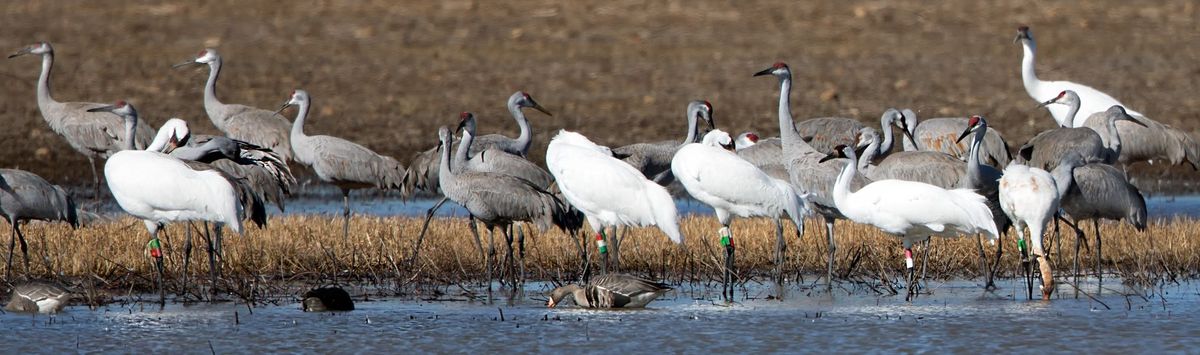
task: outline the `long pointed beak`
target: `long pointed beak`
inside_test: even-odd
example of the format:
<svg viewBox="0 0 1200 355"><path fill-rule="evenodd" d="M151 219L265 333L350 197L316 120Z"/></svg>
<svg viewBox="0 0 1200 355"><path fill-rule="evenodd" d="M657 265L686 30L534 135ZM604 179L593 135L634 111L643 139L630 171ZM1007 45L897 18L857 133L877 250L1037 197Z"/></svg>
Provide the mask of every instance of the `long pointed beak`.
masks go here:
<svg viewBox="0 0 1200 355"><path fill-rule="evenodd" d="M768 68L755 73L753 76L757 76L768 75L772 74L773 69L774 70L773 66L772 68Z"/></svg>
<svg viewBox="0 0 1200 355"><path fill-rule="evenodd" d="M903 135L907 137L914 142L916 142L916 140L909 131L910 130L905 129L905 127L901 127L901 131Z"/></svg>
<svg viewBox="0 0 1200 355"><path fill-rule="evenodd" d="M454 131L454 133L457 133L461 131L465 128L466 124L466 120L460 120L460 122L459 123Z"/></svg>
<svg viewBox="0 0 1200 355"><path fill-rule="evenodd" d="M715 125L715 121L711 116L707 115L699 115L701 119L703 119L706 123L707 121L709 131L715 130L716 129Z"/></svg>
<svg viewBox="0 0 1200 355"><path fill-rule="evenodd" d="M31 53L31 48L24 48L8 56L8 58L13 58L27 54Z"/></svg>
<svg viewBox="0 0 1200 355"><path fill-rule="evenodd" d="M1057 96L1056 98L1043 102L1039 103L1037 106L1038 108L1047 106L1051 104L1057 103Z"/></svg>
<svg viewBox="0 0 1200 355"><path fill-rule="evenodd" d="M280 106L274 114L279 114L288 107L290 106L290 101L288 102L286 102Z"/></svg>
<svg viewBox="0 0 1200 355"><path fill-rule="evenodd" d="M829 160L837 158L837 156L833 154L831 154L824 157L817 162L822 163Z"/></svg>
<svg viewBox="0 0 1200 355"><path fill-rule="evenodd" d="M974 126L969 126L964 130L956 140L956 143L958 143L970 134Z"/></svg>
<svg viewBox="0 0 1200 355"><path fill-rule="evenodd" d="M541 112L549 116L553 117L553 114L549 112L549 111L539 104L535 102L532 107L532 108Z"/></svg>
<svg viewBox="0 0 1200 355"><path fill-rule="evenodd" d="M109 105L106 106L98 107L86 110L89 112L112 112L115 108L115 106Z"/></svg>
<svg viewBox="0 0 1200 355"><path fill-rule="evenodd" d="M198 65L203 63L198 63L193 60L189 60L184 62L183 62L172 65L171 68L174 69L190 65Z"/></svg>
<svg viewBox="0 0 1200 355"><path fill-rule="evenodd" d="M1125 117L1126 120L1143 127L1149 127L1144 123L1141 118L1126 114Z"/></svg>

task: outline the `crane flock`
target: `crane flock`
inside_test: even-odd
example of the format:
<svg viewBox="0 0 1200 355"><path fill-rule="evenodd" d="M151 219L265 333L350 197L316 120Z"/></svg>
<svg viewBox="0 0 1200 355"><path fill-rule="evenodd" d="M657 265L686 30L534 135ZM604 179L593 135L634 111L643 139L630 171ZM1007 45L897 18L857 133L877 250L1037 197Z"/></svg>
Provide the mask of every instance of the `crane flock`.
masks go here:
<svg viewBox="0 0 1200 355"><path fill-rule="evenodd" d="M751 131L734 137L716 127L710 101L693 99L686 107L687 132L683 141L638 142L615 148L598 145L581 133L561 130L548 142L544 169L527 158L535 134L522 109L529 108L552 115L524 91L511 94L506 105L520 129L519 138L477 134L474 114L462 112L457 129L439 128L435 147L414 156L408 166L345 138L304 133L312 98L303 90L295 90L277 111L219 102L215 86L224 61L212 47L175 67L208 65L209 75L203 90L203 106L212 124L225 136L193 136L184 120L170 119L156 132L140 121L132 104L121 100L111 105L53 100L49 80L55 52L49 43L35 43L9 56L40 55L43 61L37 84L37 106L47 124L90 162L96 198L100 198L95 159L105 159L103 179L122 210L145 221L162 291L162 264L157 233L170 221L215 222L216 237L209 246L211 263L219 256L222 227L243 233L246 218L262 228L266 222L265 200L282 209L296 182L287 163L300 163L343 193L343 238L350 236L350 190L369 188L397 190L406 198L418 191L445 195L428 213L426 220L448 199L468 209L470 226L489 275L495 256L492 233L498 226L507 246L504 275L515 284L524 278L514 265L524 257L524 231L518 226L519 257L513 253L513 224L526 221L544 231L553 225L572 235L587 222L595 236L598 251L608 261L607 227L656 226L672 243L684 242L675 203L665 185L677 180L690 196L712 207L721 226L716 234L725 253L722 296L731 299L737 279L731 217L768 217L776 220L776 275L780 275L786 245L781 218L791 219L798 237L804 234L803 218L813 213L824 219L827 245L827 288L834 285L835 220L871 225L902 240L910 298L916 285L912 246L935 235L948 237L978 234L995 241L1012 223L1022 246L1027 232L1042 276L1042 297L1048 300L1055 287L1042 237L1047 223L1061 217L1083 239L1078 222L1093 220L1098 274L1101 270L1099 219L1126 220L1140 230L1146 227L1145 199L1115 164L1160 160L1198 165L1200 148L1189 134L1150 119L1095 88L1068 81L1043 81L1035 74L1036 43L1030 28L1021 26L1014 41L1022 46L1021 78L1027 93L1049 112L1057 127L1039 134L1012 154L1007 141L980 116L918 120L912 109L884 109L878 131L855 118L823 117L794 122L790 98L794 70L781 61L753 75L777 78L779 138L763 138ZM0 168L0 212L12 226L7 274L11 276L12 253L19 239L28 269L28 251L20 223L30 219L63 221L78 227L78 206L64 190L29 172ZM585 305L604 282L554 293L550 306L570 294ZM487 253L474 222L483 222L489 233ZM900 128L902 151L893 153L893 128ZM291 105L298 108L293 121L280 114ZM412 254L415 261L424 227Z"/></svg>

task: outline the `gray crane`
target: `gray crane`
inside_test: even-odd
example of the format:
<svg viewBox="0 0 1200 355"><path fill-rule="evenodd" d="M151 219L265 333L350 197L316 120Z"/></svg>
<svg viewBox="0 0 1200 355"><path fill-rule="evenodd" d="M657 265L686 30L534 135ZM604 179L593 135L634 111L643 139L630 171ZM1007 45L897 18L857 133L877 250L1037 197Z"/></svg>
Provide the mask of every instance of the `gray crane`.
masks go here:
<svg viewBox="0 0 1200 355"><path fill-rule="evenodd" d="M515 222L524 221L534 223L542 232L553 225L566 230L577 230L582 224L582 218L576 213L572 213L565 203L546 190L528 181L513 176L486 172L459 171L451 168L450 148L454 139L448 127L443 126L438 130L441 156L439 167L439 179L442 190L447 197L467 209L472 219L481 221L489 231L489 252L484 257L489 283L488 289L491 290L490 281L490 259L487 255L494 255L494 228L499 226L508 246L506 262L511 268L513 260L512 236L507 230ZM481 242L477 230L471 228L477 244L482 254Z"/></svg>
<svg viewBox="0 0 1200 355"><path fill-rule="evenodd" d="M902 112L903 119L893 123L905 133L902 144L905 151L927 150L938 151L952 155L966 161L965 156L970 148L966 143L956 142L957 135L969 126L969 118L962 117L946 118L935 118L918 121L917 116L914 112L905 108ZM1009 146L1000 132L994 129L989 129L980 151L982 163L998 168L1002 168L1007 165L1012 158Z"/></svg>
<svg viewBox="0 0 1200 355"><path fill-rule="evenodd" d="M491 134L475 137L474 143L476 151L483 151L490 148L497 148L510 154L526 157L532 142L532 129L521 108L532 108L549 116L553 116L550 112L540 105L528 94L522 91L518 91L510 96L507 102L507 107L520 128L520 136L515 139L498 134ZM410 162L409 167L403 178L404 190L410 194L422 191L439 194L438 177L439 154L436 146L415 154Z"/></svg>
<svg viewBox="0 0 1200 355"><path fill-rule="evenodd" d="M1114 106L1105 111L1094 113L1082 125L1102 133L1100 138L1117 152L1115 161L1124 164L1130 164L1141 161L1163 160L1173 165L1178 165L1185 162L1189 164L1195 169L1200 169L1200 146L1189 133L1144 117L1130 114L1121 106Z"/></svg>
<svg viewBox="0 0 1200 355"><path fill-rule="evenodd" d="M343 230L344 238L348 238L348 225L350 216L349 197L351 190L374 187L381 189L402 189L402 183L406 168L393 158L379 154L361 145L341 138L323 135L310 136L304 133L303 126L311 104L310 94L303 90L295 90L288 101L281 106L279 111L294 105L298 107L298 112L292 127L290 137L295 160L310 167L321 180L337 186L343 194Z"/></svg>
<svg viewBox="0 0 1200 355"><path fill-rule="evenodd" d="M277 112L243 105L222 103L216 96L216 83L222 67L222 58L215 49L209 48L199 52L196 58L174 65L176 68L191 65L209 65L209 76L203 92L205 111L216 128L231 138L251 143L261 147L269 148L285 161L290 161L293 155L289 134L291 123Z"/></svg>
<svg viewBox="0 0 1200 355"><path fill-rule="evenodd" d="M6 279L11 280L11 266L15 242L19 239L24 258L26 273L29 268L27 244L20 227L20 222L31 220L60 221L69 223L73 228L77 228L79 224L77 207L73 199L61 187L54 185L37 175L26 171L11 169L0 169L0 213L11 224L12 232L7 262Z"/></svg>
<svg viewBox="0 0 1200 355"><path fill-rule="evenodd" d="M72 147L87 158L93 176L93 198L99 200L100 178L97 173L95 158L106 159L115 152L125 148L124 121L118 116L103 112L90 112L89 109L105 106L106 104L82 102L58 102L51 97L50 76L54 61L54 50L48 42L41 42L25 47L8 57L13 58L25 55L40 55L42 59L42 67L37 86L37 99L39 111L52 130L67 140ZM153 129L143 124L136 127L134 147L140 148L145 147L154 135Z"/></svg>
<svg viewBox="0 0 1200 355"><path fill-rule="evenodd" d="M480 172L501 174L516 177L527 181L542 189L548 190L553 182L553 177L545 170L522 157L508 153L494 146L472 155L471 151L475 146L476 119L472 113L464 112L460 114L460 122L457 129L463 131L462 141L457 144L456 152L450 163L461 172ZM441 200L428 210L410 262L415 262L426 231L430 221L435 212L449 199L444 195ZM523 256L523 233L520 243ZM474 228L473 220L469 225ZM440 156L438 162L440 164Z"/></svg>
<svg viewBox="0 0 1200 355"><path fill-rule="evenodd" d="M1077 284L1079 272L1078 252L1081 241L1085 241L1085 234L1077 224L1083 221L1091 220L1094 228L1096 253L1094 263L1098 278L1102 281L1101 258L1101 236L1098 226L1099 219L1124 220L1141 232L1146 228L1147 214L1145 199L1138 189L1128 182L1127 178L1121 170L1107 164L1095 163L1087 163L1073 169L1071 175L1073 179L1071 186L1063 196L1060 203L1061 210L1075 222L1066 222L1075 231L1077 238L1075 253L1074 268Z"/></svg>
<svg viewBox="0 0 1200 355"><path fill-rule="evenodd" d="M834 154L833 147L840 145L855 146L862 142L861 135L866 132L878 132L855 120L844 118L816 118L797 123L796 127L803 140L819 151L828 154ZM779 138L771 138L761 139L750 131L738 136L735 145L740 144L744 146L737 148L738 155L770 174L772 169L777 170L776 167L782 167L783 159L781 143ZM883 139L878 145L878 151L872 156L878 158L891 154L894 138L890 127L898 120L902 120L901 111L889 107L881 116L880 122L883 129ZM871 162L867 159L863 159L862 166Z"/></svg>
<svg viewBox="0 0 1200 355"><path fill-rule="evenodd" d="M712 130L715 126L712 119L712 106L708 101L700 100L694 100L688 103L686 110L687 132L683 141L673 140L645 143L635 143L612 149L613 156L631 165L649 179L664 186L669 184L674 180L670 173L671 161L676 151L685 144L698 142L701 136L698 121L703 119Z"/></svg>
<svg viewBox="0 0 1200 355"><path fill-rule="evenodd" d="M1041 132L1018 150L1019 156L1028 161L1028 165L1050 171L1069 152L1077 152L1085 162L1096 162L1111 164L1116 163L1122 150L1121 138L1115 126L1117 121L1129 121L1137 125L1145 126L1140 121L1127 114L1121 106L1114 106L1105 111L1094 113L1097 121L1106 122L1105 128L1096 129L1084 127L1065 128L1061 127ZM1073 119L1078 112L1081 105L1080 97L1073 91L1067 90L1062 92L1054 98L1040 104L1046 106L1056 104L1069 106L1068 118Z"/></svg>
<svg viewBox="0 0 1200 355"><path fill-rule="evenodd" d="M789 174L789 180L793 186L799 190L810 194L809 199L813 204L817 213L824 217L829 245L827 265L828 289L832 289L832 279L833 259L836 248L833 229L835 220L846 218L837 210L832 197L833 184L843 168L851 160L843 159L826 159L827 155L817 151L802 139L795 127L790 110L790 92L792 84L792 75L790 69L785 63L777 62L771 67L755 73L754 76L773 75L778 79L781 87L779 97L778 116L782 146L782 156L787 158L785 165ZM850 180L851 189L859 189L870 180L857 173Z"/></svg>

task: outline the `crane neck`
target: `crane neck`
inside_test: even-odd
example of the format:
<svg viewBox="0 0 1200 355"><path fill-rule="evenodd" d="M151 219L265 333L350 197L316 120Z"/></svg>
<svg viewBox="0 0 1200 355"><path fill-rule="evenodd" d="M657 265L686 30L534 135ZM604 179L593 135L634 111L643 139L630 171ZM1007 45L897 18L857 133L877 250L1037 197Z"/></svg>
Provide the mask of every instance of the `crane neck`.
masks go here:
<svg viewBox="0 0 1200 355"><path fill-rule="evenodd" d="M1032 40L1022 41L1023 53L1021 74L1024 87L1029 95L1036 100L1041 100L1046 99L1038 97L1037 93L1038 89L1042 83L1036 75L1035 70L1036 43Z"/></svg>
<svg viewBox="0 0 1200 355"><path fill-rule="evenodd" d="M1077 167L1070 164L1060 164L1050 173L1053 179L1057 189L1057 197L1060 201L1067 193L1074 179L1073 176L1073 170Z"/></svg>
<svg viewBox="0 0 1200 355"><path fill-rule="evenodd" d="M293 142L306 137L303 128L311 103L309 99L306 99L301 101L298 105L297 115L295 120L293 121L290 138Z"/></svg>
<svg viewBox="0 0 1200 355"><path fill-rule="evenodd" d="M862 157L858 160L857 164L857 168L861 170L866 171L871 163L874 159L879 153L880 149L880 145L879 140L873 139L868 145L864 151Z"/></svg>
<svg viewBox="0 0 1200 355"><path fill-rule="evenodd" d="M1121 139L1116 124L1116 119L1111 115L1107 115L1106 120L1106 130L1109 154L1111 154L1111 161L1115 161L1120 155L1122 147Z"/></svg>
<svg viewBox="0 0 1200 355"><path fill-rule="evenodd" d="M465 163L470 159L470 149L474 139L473 129L464 129L461 140L454 155L452 163L460 167L461 168L466 166ZM446 149L450 149L448 145Z"/></svg>
<svg viewBox="0 0 1200 355"><path fill-rule="evenodd" d="M204 89L204 105L206 112L216 127L221 130L224 130L224 121L225 117L218 117L218 108L223 105L218 99L216 95L216 83L220 73L222 65L222 59L219 57L208 63L210 70L209 76Z"/></svg>
<svg viewBox="0 0 1200 355"><path fill-rule="evenodd" d="M442 141L442 144L440 154L441 158L439 164L439 185L444 194L456 181L457 176L455 174L451 169L451 159L450 150L453 144L453 136L451 135ZM460 143L459 149L462 150L466 144Z"/></svg>
<svg viewBox="0 0 1200 355"><path fill-rule="evenodd" d="M1072 101L1069 107L1065 122L1059 124L1066 123L1062 126L1070 128L1074 126L1076 116L1080 110L1081 106L1081 102L1078 98Z"/></svg>
<svg viewBox="0 0 1200 355"><path fill-rule="evenodd" d="M51 95L50 80L51 72L54 60L52 51L46 53L42 54L42 67L37 86L37 99L39 107L43 112L44 119L46 118L44 114L47 106L58 103L52 99Z"/></svg>
<svg viewBox="0 0 1200 355"><path fill-rule="evenodd" d="M796 156L800 153L805 153L815 151L806 143L805 143L796 130L790 109L790 93L792 85L792 79L789 73L789 75L780 79L780 87L778 114L779 121L781 142L785 156Z"/></svg>
<svg viewBox="0 0 1200 355"><path fill-rule="evenodd" d="M845 165L835 181L832 192L835 207L840 211L848 211L844 206L849 199L851 181L857 173L857 166L858 162L857 157L851 156Z"/></svg>
<svg viewBox="0 0 1200 355"><path fill-rule="evenodd" d="M520 130L519 136L517 137L516 142L519 146L520 150L522 156L526 156L531 146L532 140L532 131L529 123L525 115L521 109L517 104L516 101L510 100L508 106L508 108L512 116L518 125Z"/></svg>
<svg viewBox="0 0 1200 355"><path fill-rule="evenodd" d="M979 154L980 148L986 134L987 127L985 123L974 134L969 150L968 158L966 162L966 172L967 182L966 186L960 186L966 188L977 189L982 181Z"/></svg>
<svg viewBox="0 0 1200 355"><path fill-rule="evenodd" d="M687 131L686 135L684 139L679 146L680 149L685 145L691 143L696 142L697 134L697 128L698 124L695 112L696 108L690 105L686 111L687 127Z"/></svg>
<svg viewBox="0 0 1200 355"><path fill-rule="evenodd" d="M890 119L895 116L890 114L892 112L886 112L881 119L881 128L883 136L883 141L877 148L878 156L886 156L893 149L894 141L894 136L892 126L890 123ZM865 153L863 157L867 157Z"/></svg>
<svg viewBox="0 0 1200 355"><path fill-rule="evenodd" d="M124 122L125 126L125 150L136 150L135 142L136 134L136 126L139 118L135 112L124 118L125 118ZM155 151L161 150L165 146L166 142L158 142L157 138L154 143L159 145L158 149L155 149Z"/></svg>

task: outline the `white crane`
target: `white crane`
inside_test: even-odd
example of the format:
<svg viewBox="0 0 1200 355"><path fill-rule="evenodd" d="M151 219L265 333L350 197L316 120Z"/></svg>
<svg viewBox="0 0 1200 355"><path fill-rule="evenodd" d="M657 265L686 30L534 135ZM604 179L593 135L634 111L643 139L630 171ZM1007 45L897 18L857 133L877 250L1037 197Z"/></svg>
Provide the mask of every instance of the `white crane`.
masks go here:
<svg viewBox="0 0 1200 355"><path fill-rule="evenodd" d="M52 98L50 76L54 61L54 51L50 43L42 42L30 45L9 56L13 58L24 55L40 55L42 59L42 67L37 86L37 99L39 111L52 130L67 140L72 147L87 158L93 176L93 199L99 200L100 179L96 169L95 158L106 159L118 151L125 149L126 145L122 119L109 113L88 111L93 108L105 106L106 104L82 102L59 102ZM152 129L143 123L136 128L134 147L144 147L152 138L154 133Z"/></svg>
<svg viewBox="0 0 1200 355"><path fill-rule="evenodd" d="M1030 29L1026 26L1020 26L1014 42L1021 43L1024 50L1021 67L1021 73L1023 84L1028 94L1036 101L1040 103L1052 99L1062 91L1071 90L1077 93L1083 104L1079 110L1082 115L1070 116L1068 106L1054 106L1048 107L1056 122L1062 127L1081 127L1086 119L1093 113L1103 111L1114 105L1127 106L1105 93L1085 85L1069 81L1044 81L1039 79L1035 72L1035 59L1037 46ZM1128 114L1136 116L1145 116L1138 112L1129 110Z"/></svg>
<svg viewBox="0 0 1200 355"><path fill-rule="evenodd" d="M564 198L573 206L584 214L596 237L597 246L600 251L602 260L607 263L607 248L603 233L605 227L655 225L675 243L682 243L684 237L678 227L678 213L670 194L661 186L647 179L642 173L631 166L613 157L611 149L596 144L578 133L561 130L548 145L546 156L546 164Z"/></svg>
<svg viewBox="0 0 1200 355"><path fill-rule="evenodd" d="M244 105L223 103L217 98L216 83L222 67L222 58L215 49L208 48L199 52L195 58L172 66L179 67L190 65L209 65L209 76L203 92L205 111L215 127L231 138L247 142L270 149L280 156L284 161L291 161L293 153L291 147L289 133L292 124L279 113Z"/></svg>
<svg viewBox="0 0 1200 355"><path fill-rule="evenodd" d="M349 196L351 190L374 187L381 189L400 189L405 171L404 166L394 159L377 153L361 145L341 138L323 135L309 136L302 130L311 104L311 98L305 90L294 90L289 99L280 107L279 111L294 105L298 107L297 116L293 123L290 136L295 160L310 167L322 181L336 185L343 193L343 236L348 239L348 227L350 215Z"/></svg>
<svg viewBox="0 0 1200 355"><path fill-rule="evenodd" d="M1032 246L1032 253L1037 260L1042 277L1042 298L1047 301L1054 289L1053 274L1043 246L1043 239L1046 223L1052 221L1060 206L1061 199L1068 190L1072 180L1072 169L1082 164L1083 158L1077 153L1068 153L1051 173L1039 168L1019 163L1010 164L1005 168L999 184L1000 207L1012 222L1018 235L1019 245L1025 240L1025 228L1028 227Z"/></svg>
<svg viewBox="0 0 1200 355"><path fill-rule="evenodd" d="M780 89L778 109L778 120L782 150L780 157L789 175L789 181L795 189L811 194L807 199L814 204L816 212L824 217L828 242L827 274L828 282L827 289L832 290L832 274L834 255L836 248L833 229L835 220L845 218L835 205L831 193L834 181L845 164L852 163L845 159L827 160L827 155L817 151L803 140L797 131L793 122L790 107L790 93L792 82L792 74L786 63L778 62L771 67L757 72L753 76L772 75L780 81ZM857 188L866 184L870 180L855 172L849 182L852 188Z"/></svg>
<svg viewBox="0 0 1200 355"><path fill-rule="evenodd" d="M218 239L223 225L228 225L235 232L241 234L243 230L245 191L239 188L232 177L206 164L190 163L165 154L177 146L187 132L180 132L178 126L166 125L145 150L135 150L131 144L124 150L111 156L105 166L104 172L110 190L123 210L132 215L143 220L151 236L149 246L156 262L160 303L166 301L162 283L163 269L158 231L168 222L191 220L215 222ZM112 112L123 117L126 123L126 136L131 137L138 119L137 113L133 106L123 101L118 101L115 105L96 108L91 110Z"/></svg>
<svg viewBox="0 0 1200 355"><path fill-rule="evenodd" d="M746 217L764 216L778 219L786 213L796 228L798 238L804 234L803 217L809 213L806 201L788 182L771 177L727 148L732 145L732 138L725 132L715 129L705 135L702 142L688 144L678 150L672 161L671 168L673 174L691 196L713 207L722 228L717 232L726 251L726 259L723 295L730 299L734 296L732 287L735 245L730 225L733 216ZM776 275L782 275L783 253L785 246L781 224L776 224Z"/></svg>
<svg viewBox="0 0 1200 355"><path fill-rule="evenodd" d="M38 175L25 171L13 169L0 169L0 215L10 223L12 231L6 269L6 279L11 280L11 265L16 241L19 237L27 274L29 269L28 247L20 226L21 222L31 220L60 221L66 222L76 229L79 225L78 209L74 200L61 187L51 184Z"/></svg>
<svg viewBox="0 0 1200 355"><path fill-rule="evenodd" d="M851 192L851 183L857 173L857 158L852 147L840 147L839 153L850 160L838 176L831 193L837 209L845 216L853 221L874 226L885 232L901 238L905 249L905 258L909 276L909 297L912 297L914 272L911 247L914 242L925 241L931 236L953 237L962 234L982 233L991 240L998 238L998 231L985 198L969 189L945 189L925 183L899 180L883 180L872 182L855 191Z"/></svg>

